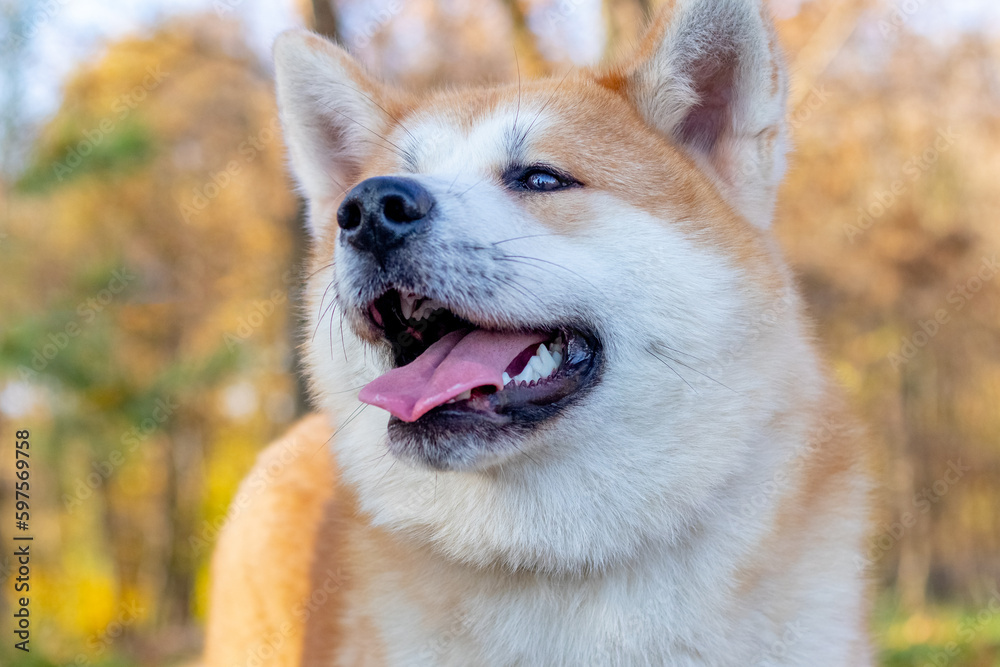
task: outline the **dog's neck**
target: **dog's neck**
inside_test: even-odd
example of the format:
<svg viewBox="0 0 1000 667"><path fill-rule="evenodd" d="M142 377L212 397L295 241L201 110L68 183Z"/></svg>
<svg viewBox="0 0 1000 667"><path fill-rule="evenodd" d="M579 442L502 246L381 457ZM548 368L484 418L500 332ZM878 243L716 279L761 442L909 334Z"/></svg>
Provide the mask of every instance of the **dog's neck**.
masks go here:
<svg viewBox="0 0 1000 667"><path fill-rule="evenodd" d="M811 599L829 589L828 580L794 566L774 572L771 564L757 562L755 552L764 544L781 544L787 537L774 527L778 501L786 489L755 499L753 493L764 489L773 472L788 464L787 457L770 461L765 472L755 466L755 478L738 477L718 494L702 519L660 543L643 545L629 560L586 572L556 573L457 563L435 548L360 520L346 540L357 548L358 559L347 558L362 570L354 575L358 584L348 592L344 631L348 636L374 624L385 654L406 665L544 664L549 665L663 664L794 664L798 650L816 649L805 639L835 617L849 617L860 600L845 596L818 610ZM826 447L829 437L817 432L823 425L801 423L794 429L759 434L772 450L808 458L818 437ZM836 534L819 532L804 550L826 553L828 562L844 562L833 553L852 550L853 544L838 543ZM825 649L846 662L845 652L857 649L849 643ZM859 571L821 573L845 582L858 578ZM776 598L768 591L797 590L795 597Z"/></svg>

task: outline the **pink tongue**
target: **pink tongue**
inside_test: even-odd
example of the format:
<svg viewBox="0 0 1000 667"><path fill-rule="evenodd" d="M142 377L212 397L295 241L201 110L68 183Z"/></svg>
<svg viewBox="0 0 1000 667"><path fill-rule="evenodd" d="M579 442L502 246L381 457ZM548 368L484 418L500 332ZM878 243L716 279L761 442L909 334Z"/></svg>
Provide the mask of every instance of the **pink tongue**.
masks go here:
<svg viewBox="0 0 1000 667"><path fill-rule="evenodd" d="M427 412L470 389L483 386L503 387L502 374L516 357L527 348L546 340L547 336L539 333L511 334L492 332L477 329L470 332L464 330L452 332L433 344L415 360L405 366L394 369L372 381L361 390L359 398L362 402L382 408L406 422L415 421Z"/></svg>

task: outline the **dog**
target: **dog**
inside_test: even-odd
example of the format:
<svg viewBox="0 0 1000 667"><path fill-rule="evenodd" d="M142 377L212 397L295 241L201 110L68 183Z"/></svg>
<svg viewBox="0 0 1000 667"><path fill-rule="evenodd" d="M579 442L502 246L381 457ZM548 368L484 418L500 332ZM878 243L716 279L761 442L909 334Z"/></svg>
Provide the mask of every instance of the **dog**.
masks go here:
<svg viewBox="0 0 1000 667"><path fill-rule="evenodd" d="M787 158L786 72L771 19L758 0L673 0L659 12L633 54L615 63L544 79L415 95L379 82L338 46L304 30L283 33L275 45L276 92L292 169L307 201L312 254L308 269L304 350L316 411L265 451L236 496L214 557L205 662L210 665L533 665L869 665L869 587L861 555L870 520L873 476L864 440L819 357L791 274L769 229Z"/></svg>

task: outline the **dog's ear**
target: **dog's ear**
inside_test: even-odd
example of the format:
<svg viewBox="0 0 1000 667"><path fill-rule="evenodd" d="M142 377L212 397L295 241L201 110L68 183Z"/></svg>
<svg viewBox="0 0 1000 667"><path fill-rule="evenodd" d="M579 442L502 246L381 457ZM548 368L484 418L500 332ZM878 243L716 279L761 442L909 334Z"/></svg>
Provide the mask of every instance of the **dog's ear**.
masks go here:
<svg viewBox="0 0 1000 667"><path fill-rule="evenodd" d="M771 222L777 187L784 174L787 131L785 122L786 72L771 20L761 0L676 0L666 6L651 27L633 59L598 75L600 83L625 94L648 123L686 150L704 170L714 178L726 199L752 223L765 228Z"/></svg>
<svg viewBox="0 0 1000 667"><path fill-rule="evenodd" d="M390 124L389 111L395 102L391 91L365 73L361 66L342 49L321 37L304 30L288 30L277 37L274 47L278 106L293 171L310 207L310 224L313 234L331 218L334 207L346 191L357 182L362 167L373 151L389 148L383 137Z"/></svg>

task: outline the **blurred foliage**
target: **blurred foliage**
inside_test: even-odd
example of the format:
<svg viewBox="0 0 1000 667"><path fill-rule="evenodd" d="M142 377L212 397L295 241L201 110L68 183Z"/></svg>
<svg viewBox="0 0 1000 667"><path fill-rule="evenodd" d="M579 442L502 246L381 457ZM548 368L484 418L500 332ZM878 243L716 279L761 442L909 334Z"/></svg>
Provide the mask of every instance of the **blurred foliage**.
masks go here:
<svg viewBox="0 0 1000 667"><path fill-rule="evenodd" d="M243 44L238 25L193 19L163 26L154 36L121 41L68 82L59 114L41 131L30 164L9 195L0 261L16 283L6 282L0 300L5 323L0 338L0 371L14 390L35 398L37 405L17 426L30 425L34 454L32 524L38 547L33 576L33 612L39 620L35 645L58 662L111 655L110 648L150 665L171 654L192 652L199 642L194 619L202 613L206 558L236 483L252 461L257 444L277 434L295 415L288 305L299 280L289 267L293 241L289 231L297 205L288 187L268 74ZM102 641L120 621L121 637Z"/></svg>
<svg viewBox="0 0 1000 667"><path fill-rule="evenodd" d="M992 176L1000 167L1000 113L997 63L1000 50L996 35L966 34L943 44L900 30L886 34L877 26L889 10L877 5L867 26L858 29L799 107L791 110L796 150L780 201L777 229L798 272L838 376L865 417L885 459L886 510L868 546L868 558L883 577L897 588L909 610L921 609L927 596L975 603L1000 579L1000 494L1000 271L988 267L998 261L1000 193ZM811 2L794 21L808 33L822 29L823 6ZM788 29L792 42L803 40Z"/></svg>
<svg viewBox="0 0 1000 667"><path fill-rule="evenodd" d="M59 112L41 129L24 169L2 189L0 235L0 399L3 433L27 426L33 434L32 531L37 538L33 574L34 662L0 652L0 664L166 665L197 652L204 611L208 556L236 487L259 449L294 419L297 408L293 360L301 232L286 172L268 70L246 47L241 26L208 14L164 23L154 33L117 42L68 80ZM863 0L813 0L779 25L796 85L789 114L796 143L775 226L801 281L833 368L867 421L881 457L886 501L867 554L883 591L873 623L885 665L1000 665L1000 613L992 612L1000 573L1000 319L999 278L976 276L997 252L1000 160L999 36L971 32L942 40L881 26L892 7ZM361 0L338 0L324 20L375 70L416 88L565 70L569 57L554 46L577 2L390 2L381 14ZM614 54L637 39L646 1L607 0L598 53ZM10 560L0 557L0 580L9 573ZM1 442L0 457L10 457L10 442Z"/></svg>
<svg viewBox="0 0 1000 667"><path fill-rule="evenodd" d="M886 667L946 667L950 666L975 667L996 667L1000 662L1000 595L993 604L986 604L981 608L941 605L926 607L915 613L909 613L887 598L876 609L875 628L881 640L880 664Z"/></svg>

